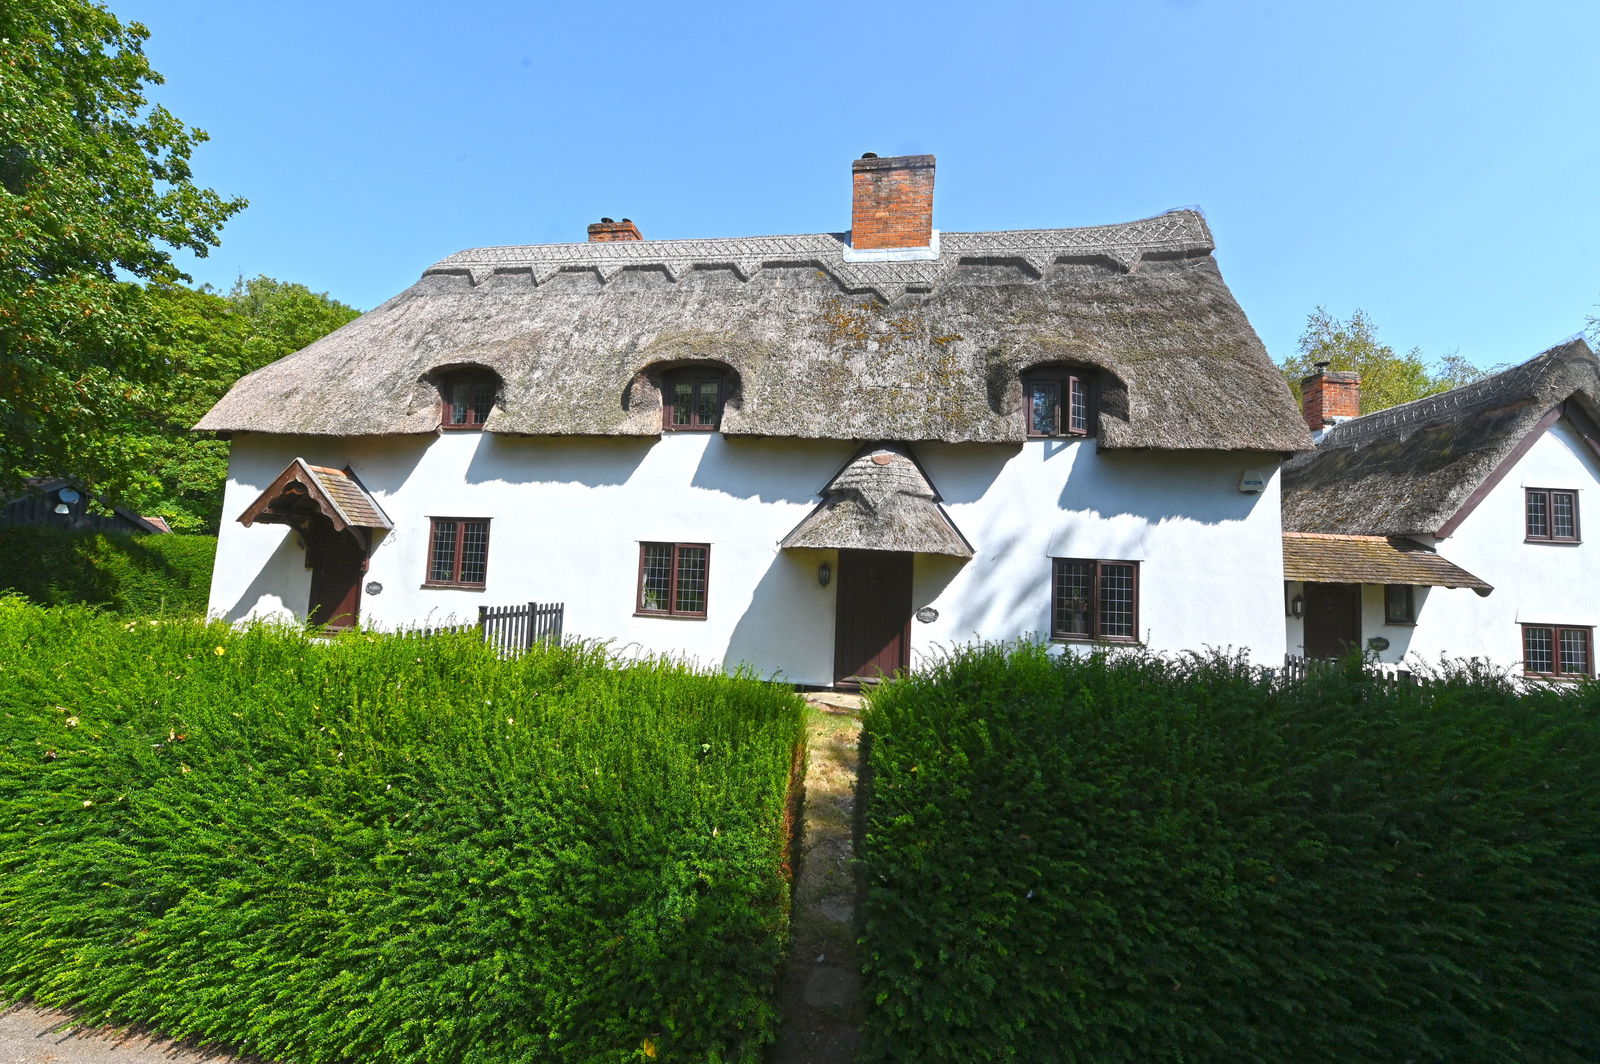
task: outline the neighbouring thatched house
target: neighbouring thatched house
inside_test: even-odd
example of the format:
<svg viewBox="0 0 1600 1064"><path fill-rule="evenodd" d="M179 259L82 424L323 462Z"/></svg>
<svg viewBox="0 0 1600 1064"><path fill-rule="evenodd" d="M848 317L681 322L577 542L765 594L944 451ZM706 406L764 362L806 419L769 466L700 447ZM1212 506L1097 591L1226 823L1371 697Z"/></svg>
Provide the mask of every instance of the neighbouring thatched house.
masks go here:
<svg viewBox="0 0 1600 1064"><path fill-rule="evenodd" d="M1600 544L1585 541L1580 517L1585 496L1595 506L1600 464L1600 364L1583 339L1574 339L1490 378L1438 395L1357 418L1359 381L1352 374L1321 371L1306 380L1304 415L1312 429L1326 429L1313 453L1297 456L1284 466L1283 506L1289 652L1322 657L1355 645L1377 650L1381 659L1476 657L1536 675L1594 675L1593 634L1600 607L1583 589L1600 577Z"/></svg>
<svg viewBox="0 0 1600 1064"><path fill-rule="evenodd" d="M568 631L822 685L891 670L943 644L1037 633L1068 643L1141 642L1166 651L1229 644L1274 662L1283 654L1278 463L1312 444L1283 382L1218 271L1206 222L1192 210L1106 227L945 234L932 229L933 157L865 158L854 163L851 233L649 242L628 219L589 226L589 243L475 249L435 263L411 288L320 341L240 380L197 427L231 436L233 447L211 610L229 619L269 613L394 627L475 615L478 605L562 599Z"/></svg>

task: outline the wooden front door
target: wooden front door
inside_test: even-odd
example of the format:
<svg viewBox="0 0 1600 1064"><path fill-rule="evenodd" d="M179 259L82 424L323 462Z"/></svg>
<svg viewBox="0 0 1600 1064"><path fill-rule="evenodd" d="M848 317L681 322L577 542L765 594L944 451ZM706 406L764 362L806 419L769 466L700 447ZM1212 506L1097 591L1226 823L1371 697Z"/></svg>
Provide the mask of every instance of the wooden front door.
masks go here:
<svg viewBox="0 0 1600 1064"><path fill-rule="evenodd" d="M1307 583L1304 587L1304 649L1307 657L1325 659L1341 657L1361 648L1361 584Z"/></svg>
<svg viewBox="0 0 1600 1064"><path fill-rule="evenodd" d="M913 554L904 552L841 549L839 553L834 682L847 685L884 678L909 665L909 626L911 621Z"/></svg>
<svg viewBox="0 0 1600 1064"><path fill-rule="evenodd" d="M319 515L313 518L306 538L307 562L312 571L308 623L336 629L351 627L358 621L361 585L366 553L354 535L347 531L336 531L326 517Z"/></svg>

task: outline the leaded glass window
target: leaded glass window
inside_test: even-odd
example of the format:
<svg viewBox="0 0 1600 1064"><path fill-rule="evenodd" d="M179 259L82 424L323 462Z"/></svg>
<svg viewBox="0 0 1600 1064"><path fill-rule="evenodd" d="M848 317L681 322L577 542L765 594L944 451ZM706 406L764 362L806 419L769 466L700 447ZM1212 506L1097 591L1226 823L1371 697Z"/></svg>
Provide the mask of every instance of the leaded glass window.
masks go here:
<svg viewBox="0 0 1600 1064"><path fill-rule="evenodd" d="M1524 672L1531 675L1578 678L1592 676L1592 627L1570 627L1523 624L1522 628Z"/></svg>
<svg viewBox="0 0 1600 1064"><path fill-rule="evenodd" d="M639 587L637 609L640 613L678 616L705 617L707 609L709 546L704 544L648 543L641 543Z"/></svg>
<svg viewBox="0 0 1600 1064"><path fill-rule="evenodd" d="M1068 640L1098 640L1133 642L1138 640L1137 604L1138 592L1138 562L1077 559L1054 559L1052 572L1051 634L1053 638Z"/></svg>
<svg viewBox="0 0 1600 1064"><path fill-rule="evenodd" d="M432 585L482 588L486 583L489 531L489 521L484 519L432 518L428 553L428 567L426 583Z"/></svg>

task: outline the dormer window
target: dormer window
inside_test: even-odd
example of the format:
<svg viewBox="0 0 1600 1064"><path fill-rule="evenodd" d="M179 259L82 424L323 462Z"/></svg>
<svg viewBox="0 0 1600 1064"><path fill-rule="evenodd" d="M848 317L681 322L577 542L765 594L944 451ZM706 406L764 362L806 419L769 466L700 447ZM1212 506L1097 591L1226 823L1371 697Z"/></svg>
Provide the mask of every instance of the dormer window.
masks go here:
<svg viewBox="0 0 1600 1064"><path fill-rule="evenodd" d="M726 375L720 370L705 368L694 368L672 372L666 376L663 391L663 428L667 431L714 431L719 427L726 391Z"/></svg>
<svg viewBox="0 0 1600 1064"><path fill-rule="evenodd" d="M1064 368L1031 371L1023 376L1024 406L1027 435L1031 437L1080 437L1094 435L1093 377L1085 372Z"/></svg>
<svg viewBox="0 0 1600 1064"><path fill-rule="evenodd" d="M499 390L499 380L492 372L481 370L454 371L440 378L439 385L442 403L441 428L453 430L481 429L493 407Z"/></svg>

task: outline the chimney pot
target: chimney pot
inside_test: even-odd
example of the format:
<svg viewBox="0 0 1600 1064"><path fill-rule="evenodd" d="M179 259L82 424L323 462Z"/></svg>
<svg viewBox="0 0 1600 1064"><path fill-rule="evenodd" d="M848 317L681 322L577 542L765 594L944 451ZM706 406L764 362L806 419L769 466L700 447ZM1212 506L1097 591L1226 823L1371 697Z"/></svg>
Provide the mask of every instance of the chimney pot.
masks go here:
<svg viewBox="0 0 1600 1064"><path fill-rule="evenodd" d="M599 223L590 224L587 228L589 242L637 241L643 239L635 223L625 217L620 223L608 217L603 217Z"/></svg>
<svg viewBox="0 0 1600 1064"><path fill-rule="evenodd" d="M853 189L853 207L850 243L853 250L906 249L928 249L933 240L932 215L935 170L935 156L920 155L880 158L871 152L852 163Z"/></svg>

